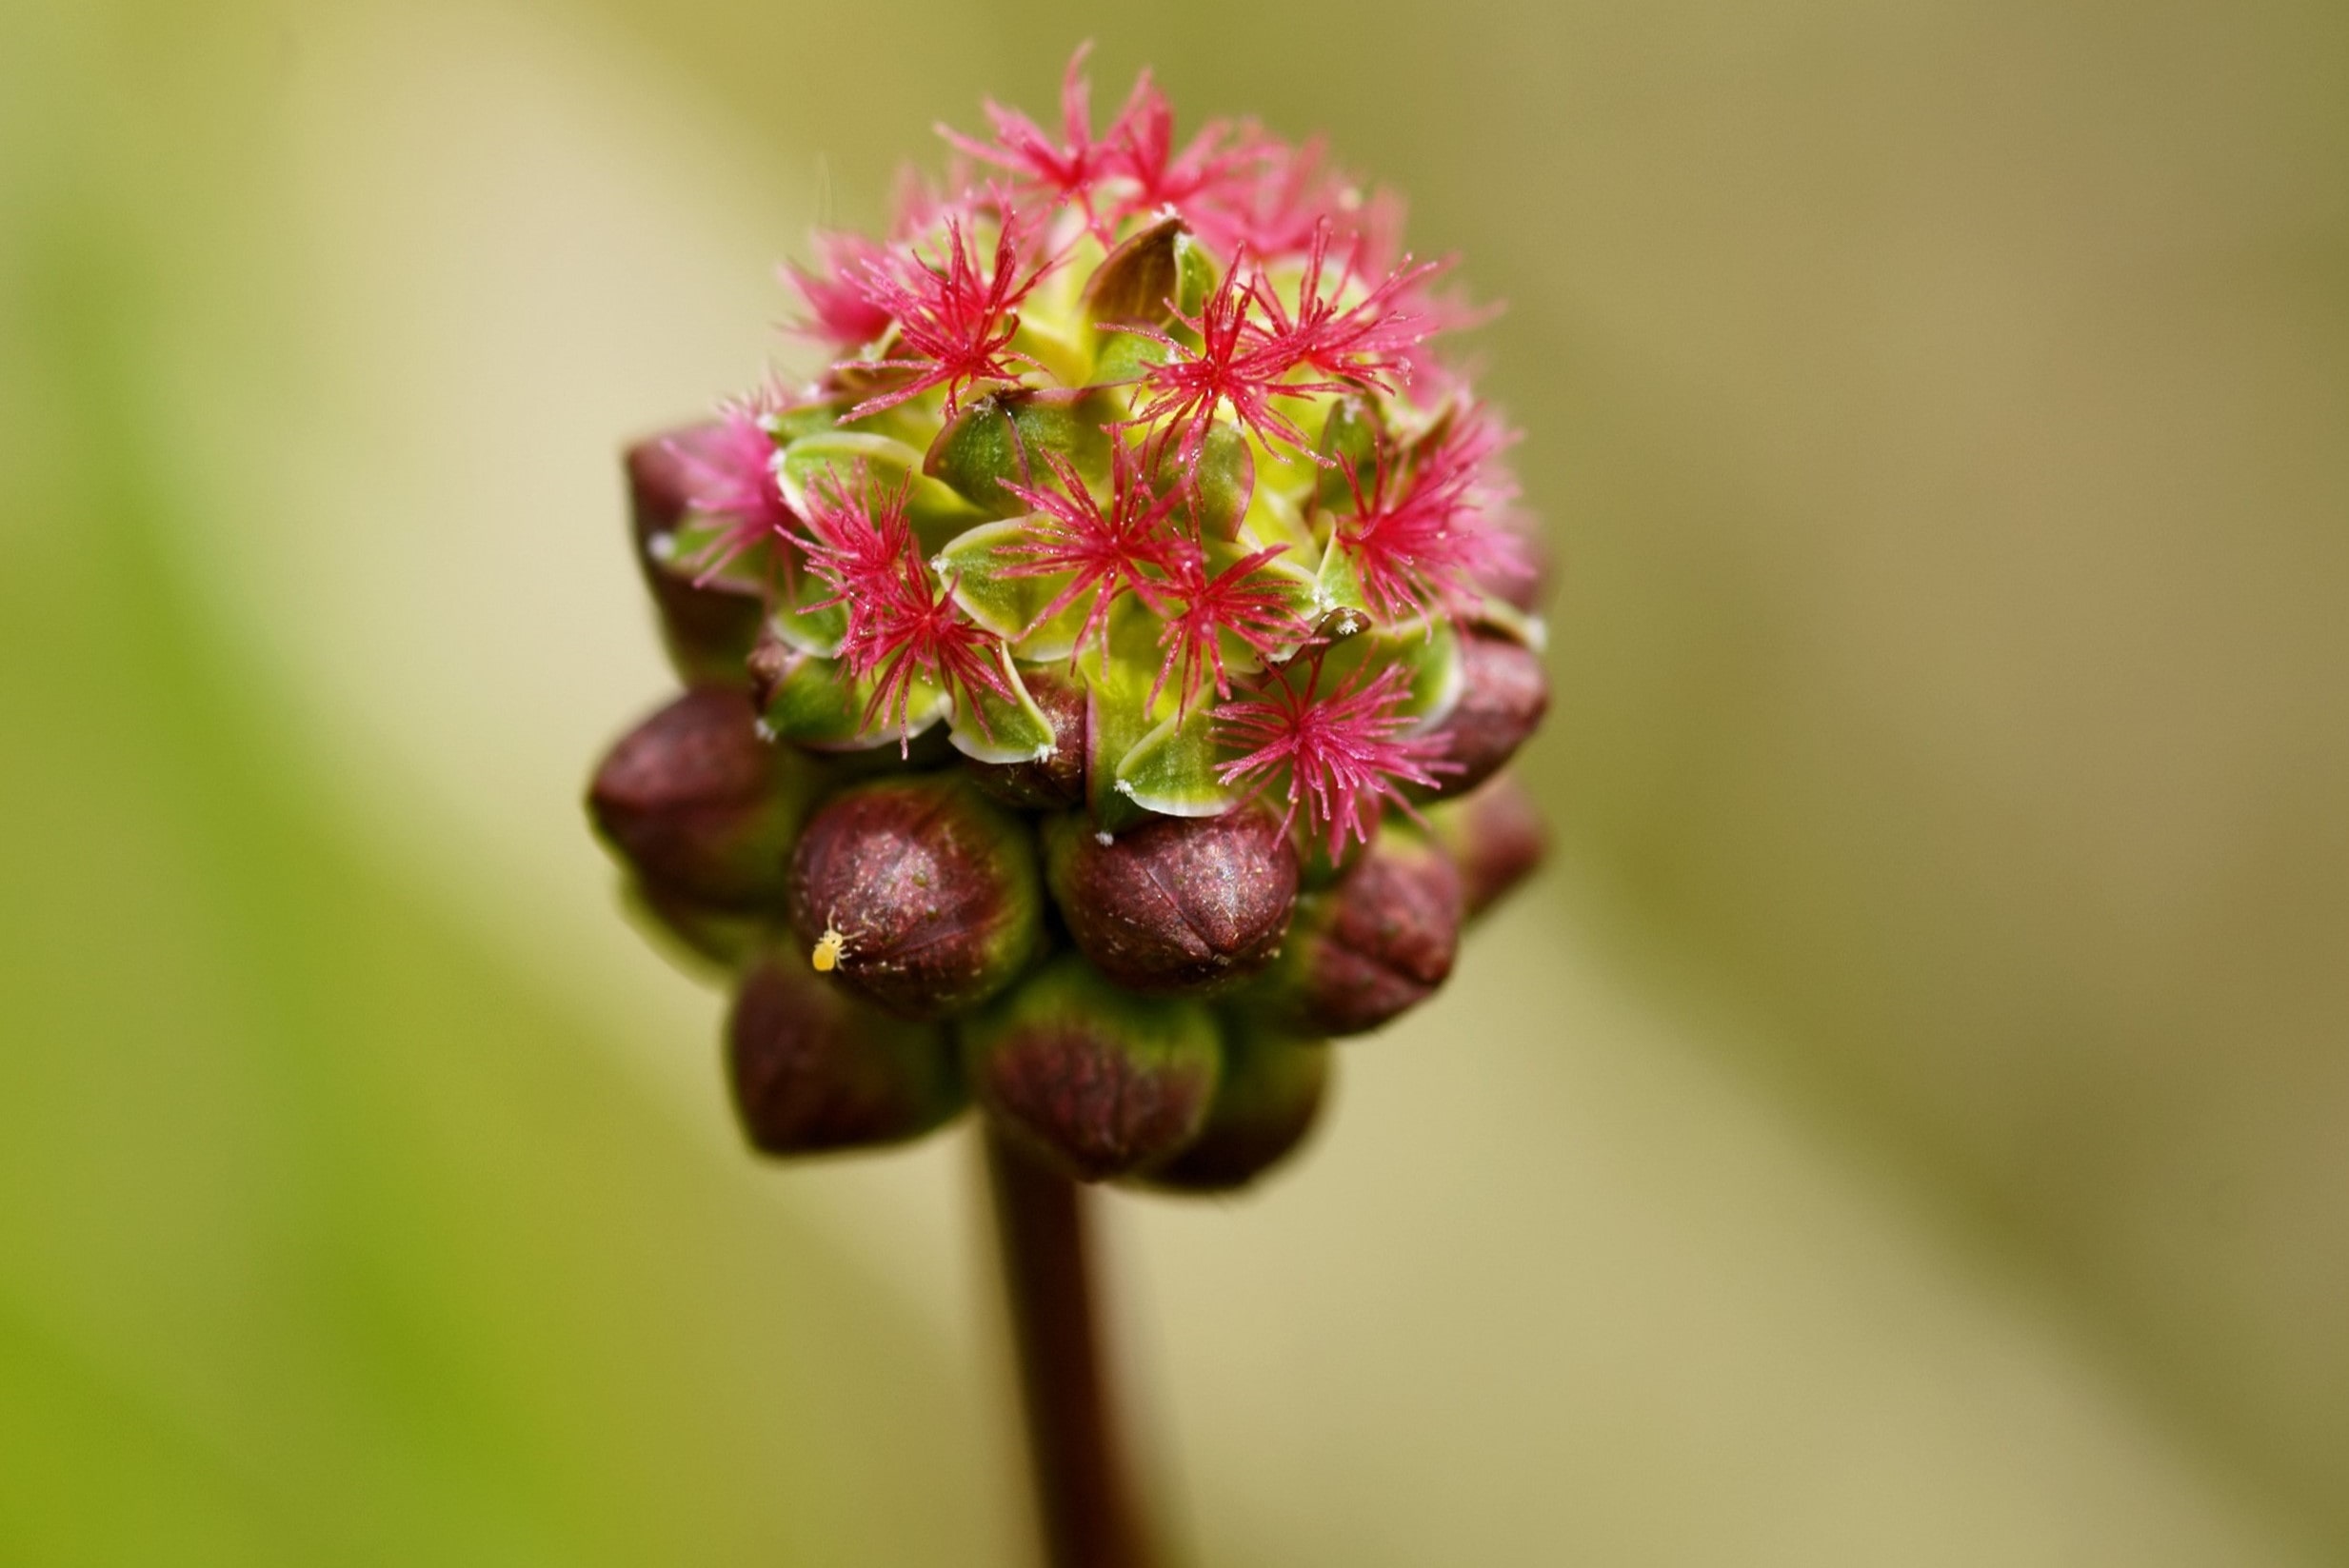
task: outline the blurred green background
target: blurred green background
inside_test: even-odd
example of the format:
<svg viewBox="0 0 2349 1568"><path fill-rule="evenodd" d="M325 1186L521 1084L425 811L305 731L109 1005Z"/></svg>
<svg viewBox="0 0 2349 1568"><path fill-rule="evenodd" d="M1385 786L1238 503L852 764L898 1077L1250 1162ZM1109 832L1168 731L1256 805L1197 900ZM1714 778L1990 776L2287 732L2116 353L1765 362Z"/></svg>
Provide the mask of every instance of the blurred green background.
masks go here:
<svg viewBox="0 0 2349 1568"><path fill-rule="evenodd" d="M714 1070L717 1005L625 928L575 803L590 757L666 687L624 551L616 447L755 378L787 306L769 270L817 218L872 222L894 169L988 93L1044 111L1068 48L1089 31L1104 99L1153 62L1187 117L1254 110L1409 191L1418 241L1512 308L1480 342L1565 566L1552 623L1558 706L1529 765L1562 836L1554 872L1483 932L1443 1001L1344 1058L1339 1111L1296 1172L1240 1203L1117 1200L1116 1286L1171 1530L1195 1562L1244 1564L2263 1564L2349 1561L2349 22L2339 4L1861 4L1855 0L1128 8L609 0L175 6L8 0L0 69L0 1561L32 1564L1019 1564L1030 1551L965 1136L886 1159L762 1170L738 1150Z"/></svg>

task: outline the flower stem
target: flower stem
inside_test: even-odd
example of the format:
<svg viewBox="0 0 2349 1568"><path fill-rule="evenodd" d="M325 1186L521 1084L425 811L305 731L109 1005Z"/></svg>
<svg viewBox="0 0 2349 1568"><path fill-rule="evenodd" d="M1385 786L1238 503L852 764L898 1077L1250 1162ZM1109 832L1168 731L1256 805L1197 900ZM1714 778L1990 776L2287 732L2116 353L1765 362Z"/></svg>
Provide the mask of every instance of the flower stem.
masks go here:
<svg viewBox="0 0 2349 1568"><path fill-rule="evenodd" d="M1088 1243L1085 1194L1075 1183L1042 1165L989 1128L985 1141L1004 1280L1016 1352L1038 1513L1048 1568L1149 1568L1150 1556L1140 1522L1104 1360Z"/></svg>

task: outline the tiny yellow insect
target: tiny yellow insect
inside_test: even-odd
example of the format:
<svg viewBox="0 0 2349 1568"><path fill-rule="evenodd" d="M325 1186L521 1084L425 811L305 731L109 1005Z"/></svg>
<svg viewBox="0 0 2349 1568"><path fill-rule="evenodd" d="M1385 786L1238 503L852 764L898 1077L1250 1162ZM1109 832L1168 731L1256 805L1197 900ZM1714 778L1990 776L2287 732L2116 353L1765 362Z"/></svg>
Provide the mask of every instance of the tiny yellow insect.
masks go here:
<svg viewBox="0 0 2349 1568"><path fill-rule="evenodd" d="M833 972L846 951L847 939L833 923L827 923L827 927L815 944L811 954L811 964L818 973Z"/></svg>

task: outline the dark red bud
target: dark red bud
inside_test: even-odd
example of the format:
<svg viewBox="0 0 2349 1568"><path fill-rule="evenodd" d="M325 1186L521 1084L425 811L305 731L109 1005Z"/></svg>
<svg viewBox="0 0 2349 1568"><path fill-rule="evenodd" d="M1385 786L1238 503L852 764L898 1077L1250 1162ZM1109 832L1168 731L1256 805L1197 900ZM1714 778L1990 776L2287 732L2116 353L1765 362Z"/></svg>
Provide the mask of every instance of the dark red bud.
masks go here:
<svg viewBox="0 0 2349 1568"><path fill-rule="evenodd" d="M965 778L950 773L882 778L845 789L826 803L808 822L791 863L790 911L794 928L810 952L827 945L835 978L894 1014L912 1019L938 1019L963 1010L1000 991L1027 965L1041 942L1043 900L1032 836L1025 823L983 797Z"/></svg>
<svg viewBox="0 0 2349 1568"><path fill-rule="evenodd" d="M1462 690L1455 705L1430 731L1446 742L1445 759L1459 765L1460 772L1443 774L1438 791L1412 790L1415 799L1457 797L1470 792L1500 769L1539 725L1546 712L1548 698L1547 677L1538 654L1510 638L1481 631L1465 631L1460 640Z"/></svg>
<svg viewBox="0 0 2349 1568"><path fill-rule="evenodd" d="M1461 873L1464 911L1470 919L1483 914L1540 866L1548 849L1548 830L1537 806L1514 776L1504 771L1463 799L1437 803L1426 810L1431 832Z"/></svg>
<svg viewBox="0 0 2349 1568"><path fill-rule="evenodd" d="M757 636L765 612L758 601L739 594L695 587L690 581L665 567L656 556L654 540L668 537L694 498L693 458L715 462L724 427L713 422L685 427L638 443L627 451L625 463L630 496L636 561L659 615L665 645L681 679L690 685L743 682L743 662Z"/></svg>
<svg viewBox="0 0 2349 1568"><path fill-rule="evenodd" d="M1287 943L1275 965L1228 1002L1230 1008L1301 1034L1340 1036L1363 1033L1382 1025L1425 998L1448 977L1455 957L1463 910L1461 879L1448 858L1423 836L1390 822L1353 870L1330 891L1304 896Z"/></svg>
<svg viewBox="0 0 2349 1568"><path fill-rule="evenodd" d="M1300 874L1296 856L1278 822L1259 809L1244 808L1214 818L1156 817L1105 842L1082 813L1055 819L1046 826L1047 879L1074 943L1102 973L1120 985L1151 995L1207 994L1261 969L1278 952L1297 900Z"/></svg>
<svg viewBox="0 0 2349 1568"><path fill-rule="evenodd" d="M1331 1054L1325 1042L1302 1040L1271 1032L1229 1013L1225 1015L1223 1072L1204 1127L1180 1154L1145 1174L1150 1184L1196 1192L1224 1192L1243 1187L1297 1151L1311 1129L1324 1103Z"/></svg>
<svg viewBox="0 0 2349 1568"><path fill-rule="evenodd" d="M1029 810L1061 810L1084 804L1086 790L1088 701L1085 686L1048 669L1028 668L1022 671L1022 679L1033 702L1055 731L1056 744L1051 756L1039 760L1008 764L984 763L965 756L964 766L980 788L991 797L1014 808Z"/></svg>
<svg viewBox="0 0 2349 1568"><path fill-rule="evenodd" d="M727 1061L735 1108L749 1143L768 1154L791 1155L891 1143L917 1137L951 1118L966 1102L958 1055L941 1027L888 1018L815 976L802 951L773 951L745 976L727 1026Z"/></svg>
<svg viewBox="0 0 2349 1568"><path fill-rule="evenodd" d="M691 900L719 906L743 907L779 900L791 841L817 785L812 764L760 739L747 693L734 688L704 687L687 692L627 734L605 758L592 781L587 804L603 837L646 881Z"/></svg>
<svg viewBox="0 0 2349 1568"><path fill-rule="evenodd" d="M1222 1064L1218 1031L1211 1013L1199 1002L1145 1000L1113 984L1074 954L1063 954L1006 995L965 1020L961 1029L971 1089L999 1122L1047 1161L1081 1180L1099 1181L1166 1161L1195 1138L1205 1119Z"/></svg>

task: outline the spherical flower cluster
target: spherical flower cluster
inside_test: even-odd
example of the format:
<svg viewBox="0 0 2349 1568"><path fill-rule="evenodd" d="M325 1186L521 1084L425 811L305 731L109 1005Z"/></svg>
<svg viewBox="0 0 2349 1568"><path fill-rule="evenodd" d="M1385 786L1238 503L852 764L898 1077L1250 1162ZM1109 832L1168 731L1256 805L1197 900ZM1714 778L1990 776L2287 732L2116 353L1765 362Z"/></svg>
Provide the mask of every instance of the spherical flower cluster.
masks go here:
<svg viewBox="0 0 2349 1568"><path fill-rule="evenodd" d="M1544 564L1502 457L1512 436L1432 342L1475 314L1440 288L1446 267L1400 250L1401 204L1250 123L1211 123L1184 142L1146 72L1105 129L1095 129L1080 51L1067 71L1058 131L991 105L986 137L949 132L949 178L907 187L888 239L826 233L789 276L826 367L806 386L770 385L627 454L639 561L686 693L620 742L596 773L588 806L646 915L733 977L728 1064L747 1136L773 1154L886 1143L934 1128L974 1098L1005 1130L1073 1176L1216 1190L1247 1181L1299 1143L1324 1095L1329 1038L1371 1030L1428 995L1450 973L1460 930L1539 861L1542 825L1502 768L1545 710L1537 608Z"/></svg>

